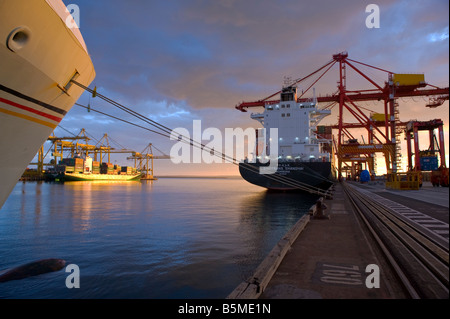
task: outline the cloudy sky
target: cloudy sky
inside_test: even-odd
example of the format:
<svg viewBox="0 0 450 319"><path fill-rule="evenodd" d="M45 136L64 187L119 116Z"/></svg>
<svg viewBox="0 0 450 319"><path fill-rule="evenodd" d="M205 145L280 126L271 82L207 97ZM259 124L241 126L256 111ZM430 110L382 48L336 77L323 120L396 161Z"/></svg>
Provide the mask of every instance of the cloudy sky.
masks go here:
<svg viewBox="0 0 450 319"><path fill-rule="evenodd" d="M380 28L366 28L366 6L371 3L358 0L326 1L278 0L179 0L175 1L63 0L66 5L75 4L79 7L80 28L96 69L97 76L91 86L96 86L99 92L171 128L184 127L191 131L193 120L202 120L202 127L232 128L258 127L258 123L249 119L249 113L241 113L233 108L241 101L251 101L266 97L280 90L284 77L300 78L312 72L331 60L333 54L348 50L349 58L398 73L425 73L425 80L433 85L449 86L449 2L445 0L418 1L379 0L375 2L380 8ZM62 127L76 134L83 128L99 140L105 132L123 146L140 152L149 142L168 154L174 142L152 133L74 106L61 123ZM176 165L167 160L157 160L155 164L155 175L237 174L237 166L221 164ZM400 120L442 118L445 122L447 154L448 150L448 101L434 110L424 106L428 99L417 98L400 100ZM91 98L85 93L79 98L80 103L151 128L100 100ZM335 93L339 69L334 68L314 86L318 95ZM385 73L362 68L381 85L386 79ZM372 88L348 72L348 84ZM337 124L337 108L333 113L323 124ZM364 107L379 111L378 105L368 102ZM114 161L125 166L124 157L118 157ZM68 135L64 130L56 128L56 135Z"/></svg>

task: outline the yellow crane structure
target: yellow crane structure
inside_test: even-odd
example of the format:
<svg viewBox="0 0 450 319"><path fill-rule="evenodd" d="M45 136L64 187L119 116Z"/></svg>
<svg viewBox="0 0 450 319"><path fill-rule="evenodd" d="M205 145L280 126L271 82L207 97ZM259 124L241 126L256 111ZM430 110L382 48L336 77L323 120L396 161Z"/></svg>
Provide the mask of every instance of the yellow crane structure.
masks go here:
<svg viewBox="0 0 450 319"><path fill-rule="evenodd" d="M92 157L94 161L98 161L102 162L104 157L107 156L107 162L111 162L110 153L132 153L135 151L123 148L119 149L111 148L108 135L105 133L101 139L94 145L88 143L91 138L87 137L84 127L77 136L71 137L57 137L53 134L47 140L52 142L52 146L49 150L53 150L52 155L54 158L53 164L58 163L58 159L62 160L65 153L70 152L70 157L74 157L77 154L82 154ZM77 142L84 139L84 143Z"/></svg>
<svg viewBox="0 0 450 319"><path fill-rule="evenodd" d="M133 152L131 156L126 158L129 160L134 160L134 165L142 174L141 180L157 180L153 173L153 163L154 159L170 159L170 156L165 154L154 146L153 147L164 155L155 156L152 149L152 143L149 143L145 149L141 152Z"/></svg>
<svg viewBox="0 0 450 319"><path fill-rule="evenodd" d="M95 145L88 143L92 139L88 137L86 131L83 127L77 136L71 136L57 137L54 133L46 139L52 143L48 150L44 154L44 145L41 146L37 155L37 162L29 164L37 166L37 171L31 171L27 170L23 177L24 179L31 180L42 179L44 175L44 167L47 166L55 167L65 157L73 157L78 154L92 157L94 161L104 161L111 162L111 153L120 153L131 154L132 156L126 158L129 160L134 160L134 167L143 173L142 179L156 180L153 174L153 159L169 159L170 157L159 150L163 155L154 157L151 143L141 152L137 152L133 150L125 148L116 143L122 148L118 149L111 147L110 138L106 132L103 136ZM50 154L54 158L48 163L44 163L45 158Z"/></svg>

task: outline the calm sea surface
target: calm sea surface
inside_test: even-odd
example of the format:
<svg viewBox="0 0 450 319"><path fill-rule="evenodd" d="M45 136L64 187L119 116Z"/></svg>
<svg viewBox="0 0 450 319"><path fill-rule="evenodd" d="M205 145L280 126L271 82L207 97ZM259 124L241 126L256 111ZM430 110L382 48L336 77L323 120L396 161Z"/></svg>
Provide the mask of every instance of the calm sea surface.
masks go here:
<svg viewBox="0 0 450 319"><path fill-rule="evenodd" d="M300 194L270 193L239 178L162 178L156 181L130 182L77 182L61 184L30 182L18 183L0 212L0 270L11 268L36 260L48 258L63 258L69 264L77 264L80 270L80 288L68 289L65 284L69 272L62 270L20 280L0 283L0 298L224 298L243 280L251 274L279 240L314 203L317 197Z"/></svg>

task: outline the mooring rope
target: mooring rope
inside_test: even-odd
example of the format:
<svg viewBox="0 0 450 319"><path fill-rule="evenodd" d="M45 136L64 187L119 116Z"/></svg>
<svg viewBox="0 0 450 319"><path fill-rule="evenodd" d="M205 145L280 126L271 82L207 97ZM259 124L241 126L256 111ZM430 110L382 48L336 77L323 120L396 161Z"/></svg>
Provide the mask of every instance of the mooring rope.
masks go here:
<svg viewBox="0 0 450 319"><path fill-rule="evenodd" d="M221 158L229 163L236 165L255 173L262 175L266 178L276 181L288 186L318 195L328 195L327 191L313 186L276 173L274 174L260 174L259 167L256 167L248 163L240 162L234 158L226 154L206 146L203 144L181 134L177 134L179 142L187 143L194 147L200 148L201 150L209 152L213 155ZM152 132L168 138L172 135L173 130L117 102L97 92L96 89L91 89L74 80L70 80L75 84L93 95L98 97L112 105L133 116L162 131L163 133L136 124L103 112L96 110L89 106L85 106L75 102L76 105L98 113ZM324 180L331 181L323 176L318 175L315 171L316 177L319 176ZM312 175L305 172L304 173L308 175Z"/></svg>

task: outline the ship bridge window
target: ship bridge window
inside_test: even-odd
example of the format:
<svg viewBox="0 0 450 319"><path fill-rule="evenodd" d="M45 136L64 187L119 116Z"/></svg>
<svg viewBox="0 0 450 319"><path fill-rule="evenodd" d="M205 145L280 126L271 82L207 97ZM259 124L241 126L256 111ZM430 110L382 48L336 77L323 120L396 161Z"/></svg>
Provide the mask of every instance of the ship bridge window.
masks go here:
<svg viewBox="0 0 450 319"><path fill-rule="evenodd" d="M290 117L290 113L287 113L286 116L289 117Z"/></svg>
<svg viewBox="0 0 450 319"><path fill-rule="evenodd" d="M294 99L294 93L282 93L281 96L281 101L293 101Z"/></svg>
<svg viewBox="0 0 450 319"><path fill-rule="evenodd" d="M282 113L282 117L285 117L285 113Z"/></svg>
<svg viewBox="0 0 450 319"><path fill-rule="evenodd" d="M290 104L288 104L287 103L286 108L290 108Z"/></svg>
<svg viewBox="0 0 450 319"><path fill-rule="evenodd" d="M282 103L281 108L285 108L285 105L283 104Z"/></svg>

